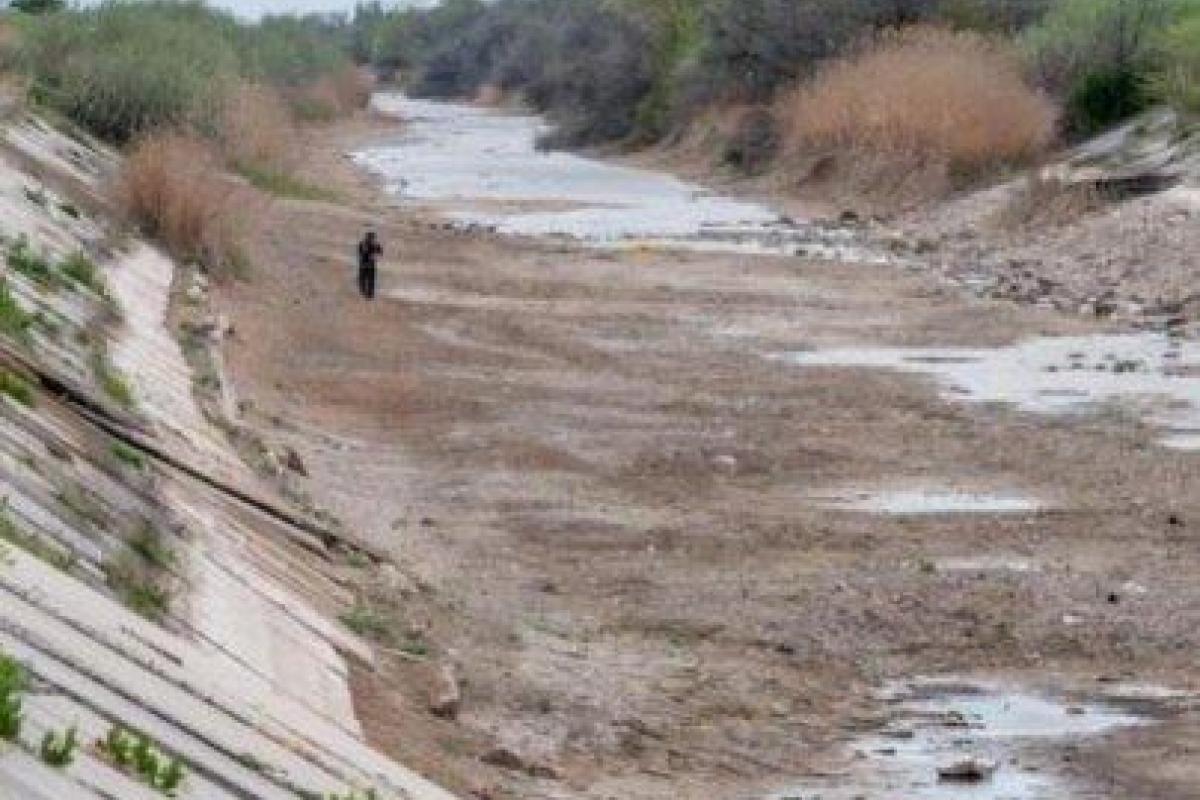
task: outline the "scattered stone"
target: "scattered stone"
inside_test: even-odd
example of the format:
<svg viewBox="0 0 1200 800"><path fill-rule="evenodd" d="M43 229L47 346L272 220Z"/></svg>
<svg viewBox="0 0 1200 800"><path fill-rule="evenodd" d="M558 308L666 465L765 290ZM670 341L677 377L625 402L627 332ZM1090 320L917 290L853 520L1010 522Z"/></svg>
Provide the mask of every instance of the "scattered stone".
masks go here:
<svg viewBox="0 0 1200 800"><path fill-rule="evenodd" d="M938 767L937 772L939 779L945 781L979 782L991 778L1000 766L995 762L972 756Z"/></svg>
<svg viewBox="0 0 1200 800"><path fill-rule="evenodd" d="M459 682L453 664L445 663L438 669L433 689L431 693L430 708L431 713L440 718L451 720L456 720L461 710L462 698Z"/></svg>
<svg viewBox="0 0 1200 800"><path fill-rule="evenodd" d="M304 477L309 477L309 473L304 462L301 457L295 449L289 447L285 449L284 458L284 463L288 470Z"/></svg>
<svg viewBox="0 0 1200 800"><path fill-rule="evenodd" d="M482 756L482 761L487 764L511 771L524 773L534 778L560 779L561 771L555 766L540 760L534 760L505 745L497 745Z"/></svg>

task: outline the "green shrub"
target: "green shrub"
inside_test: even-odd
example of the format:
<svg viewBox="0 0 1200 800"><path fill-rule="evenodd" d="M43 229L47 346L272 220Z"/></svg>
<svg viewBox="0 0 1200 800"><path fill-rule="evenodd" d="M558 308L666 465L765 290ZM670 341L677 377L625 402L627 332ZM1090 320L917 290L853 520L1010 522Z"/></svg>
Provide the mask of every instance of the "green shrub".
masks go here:
<svg viewBox="0 0 1200 800"><path fill-rule="evenodd" d="M262 79L287 88L312 84L349 66L348 58L321 27L305 20L271 18L258 25L245 25L197 0L130 2L108 0L96 6L25 20L22 61L32 80L31 97L101 137L122 144L160 127L196 127L209 134L216 134L224 98L242 79Z"/></svg>
<svg viewBox="0 0 1200 800"><path fill-rule="evenodd" d="M35 406L35 396L33 386L23 378L10 370L0 368L0 393L27 407Z"/></svg>
<svg viewBox="0 0 1200 800"><path fill-rule="evenodd" d="M162 125L211 124L223 88L237 72L238 57L226 32L235 22L210 10L199 2L104 2L100 7L40 17L25 31L25 62L32 79L32 97L102 137L123 144L148 129Z"/></svg>
<svg viewBox="0 0 1200 800"><path fill-rule="evenodd" d="M174 797L186 778L187 772L182 760L178 758L169 759L161 753L150 738L144 734L133 735L118 724L110 729L105 738L96 742L96 748L114 767L123 772L135 774L146 784L168 797Z"/></svg>
<svg viewBox="0 0 1200 800"><path fill-rule="evenodd" d="M142 452L122 442L117 442L112 446L111 451L113 455L118 461L135 470L142 471L146 466L146 459Z"/></svg>
<svg viewBox="0 0 1200 800"><path fill-rule="evenodd" d="M1082 134L1092 134L1139 113L1147 107L1149 99L1146 89L1146 79L1137 71L1131 68L1110 67L1097 70L1086 75L1074 86L1067 101L1067 112L1075 131Z"/></svg>
<svg viewBox="0 0 1200 800"><path fill-rule="evenodd" d="M25 339L33 322L33 316L24 310L13 295L6 280L0 277L0 334L19 339Z"/></svg>
<svg viewBox="0 0 1200 800"><path fill-rule="evenodd" d="M7 499L0 501L0 540L18 547L39 559L67 573L74 567L76 559L75 554L69 550L63 550L50 544L40 537L24 530L14 522L9 514Z"/></svg>
<svg viewBox="0 0 1200 800"><path fill-rule="evenodd" d="M94 375L104 393L111 399L118 403L122 408L131 409L137 404L133 389L127 380L110 361L106 353L98 350L93 354L92 365Z"/></svg>
<svg viewBox="0 0 1200 800"><path fill-rule="evenodd" d="M76 284L92 291L98 295L104 296L107 292L102 276L95 262L82 252L76 252L66 258L60 263L59 268L63 276Z"/></svg>
<svg viewBox="0 0 1200 800"><path fill-rule="evenodd" d="M1043 85L1067 101L1067 127L1077 133L1089 133L1126 117L1144 108L1147 101L1146 85L1154 70L1163 33L1178 20L1200 5L1199 0L1060 0L1047 14L1043 21L1024 35L1024 45L1032 68Z"/></svg>
<svg viewBox="0 0 1200 800"><path fill-rule="evenodd" d="M40 747L40 756L42 761L48 765L57 769L63 769L71 764L74 759L74 754L78 744L76 727L72 726L63 734L47 731L42 740Z"/></svg>
<svg viewBox="0 0 1200 800"><path fill-rule="evenodd" d="M24 669L16 660L7 655L0 655L0 739L12 742L17 740L20 734L23 720L21 695L27 685Z"/></svg>
<svg viewBox="0 0 1200 800"><path fill-rule="evenodd" d="M96 744L98 750L109 758L114 766L123 771L129 769L134 763L134 740L124 728L118 725L111 728L103 740L99 740Z"/></svg>
<svg viewBox="0 0 1200 800"><path fill-rule="evenodd" d="M55 275L48 260L45 256L35 252L26 236L22 234L10 245L6 257L6 263L8 267L42 288L50 288L56 284Z"/></svg>
<svg viewBox="0 0 1200 800"><path fill-rule="evenodd" d="M1189 114L1200 113L1200 13L1192 13L1185 16L1174 25L1164 32L1160 40L1160 60L1151 78L1150 89L1155 98L1166 101L1182 113Z"/></svg>

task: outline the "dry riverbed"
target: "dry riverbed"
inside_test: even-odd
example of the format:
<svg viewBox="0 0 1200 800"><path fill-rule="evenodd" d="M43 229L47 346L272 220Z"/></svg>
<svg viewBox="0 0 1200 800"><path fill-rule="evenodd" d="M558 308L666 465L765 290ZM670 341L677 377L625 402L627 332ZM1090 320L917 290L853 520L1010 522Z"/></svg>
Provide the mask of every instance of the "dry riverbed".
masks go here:
<svg viewBox="0 0 1200 800"><path fill-rule="evenodd" d="M378 670L358 669L356 706L374 743L466 796L538 798L1128 798L1195 799L1200 775L1194 742L1200 635L1200 502L1196 453L1162 446L1176 417L1144 404L1134 382L1163 374L1157 360L1115 371L1104 347L1086 361L1109 378L1129 377L1133 391L1102 394L1085 414L1077 403L1003 403L949 370L940 348L967 348L986 372L990 352L1038 337L1109 334L1102 321L975 297L929 272L898 266L640 244L613 249L445 225L444 218L397 204L343 154L398 136L396 123L378 119L326 131L310 143L309 178L339 192L336 204L276 199L255 231L249 280L218 287L218 301L237 331L224 352L245 419L278 446L294 448L307 474L303 489L396 565L345 568L383 640ZM376 225L387 247L380 302L368 306L355 295L350 255L365 224ZM935 767L956 756L996 759L1002 795L938 783ZM812 354L883 347L937 349L920 369ZM587 196L577 204L517 205L523 211L614 209ZM952 677L955 686L937 693L916 689L922 676ZM1187 416L1187 391L1167 409Z"/></svg>

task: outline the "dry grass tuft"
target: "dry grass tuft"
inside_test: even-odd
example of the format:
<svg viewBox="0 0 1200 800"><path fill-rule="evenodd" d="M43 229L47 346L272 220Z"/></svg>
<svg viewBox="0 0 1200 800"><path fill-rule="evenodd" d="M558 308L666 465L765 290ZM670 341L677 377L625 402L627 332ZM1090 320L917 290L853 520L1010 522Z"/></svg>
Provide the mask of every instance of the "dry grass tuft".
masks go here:
<svg viewBox="0 0 1200 800"><path fill-rule="evenodd" d="M1062 226L1068 225L1105 207L1105 199L1094 186L1085 182L1072 183L1055 176L1034 170L1013 193L1007 204L1001 209L994 221L1001 229L1020 230L1033 227Z"/></svg>
<svg viewBox="0 0 1200 800"><path fill-rule="evenodd" d="M240 83L225 96L222 108L218 138L227 161L236 168L251 168L286 173L294 169L298 150L298 135L291 109L275 89L264 84Z"/></svg>
<svg viewBox="0 0 1200 800"><path fill-rule="evenodd" d="M138 143L126 160L117 193L125 213L149 236L160 239L176 257L198 261L214 269L236 263L239 258L236 231L230 200L233 188L222 172L223 162L213 145L196 135L170 132L151 135Z"/></svg>
<svg viewBox="0 0 1200 800"><path fill-rule="evenodd" d="M346 67L301 88L292 91L289 98L297 115L305 121L329 121L349 115L368 106L373 88L373 80L368 72L355 67Z"/></svg>
<svg viewBox="0 0 1200 800"><path fill-rule="evenodd" d="M1029 162L1047 147L1056 131L1057 109L1051 100L1026 84L1017 55L1008 44L979 34L929 28L912 28L888 33L855 54L833 62L808 83L784 98L780 116L784 119L786 150L801 154L833 150L854 154L857 171L880 170L896 183L911 177L919 184L927 184L932 173L941 172L947 180L978 175L999 166Z"/></svg>

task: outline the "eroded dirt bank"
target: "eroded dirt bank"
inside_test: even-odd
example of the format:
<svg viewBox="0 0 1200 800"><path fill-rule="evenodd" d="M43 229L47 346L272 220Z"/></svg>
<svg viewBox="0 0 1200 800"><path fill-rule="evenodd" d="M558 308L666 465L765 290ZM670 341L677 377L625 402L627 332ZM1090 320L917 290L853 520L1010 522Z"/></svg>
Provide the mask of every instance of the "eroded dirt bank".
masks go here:
<svg viewBox="0 0 1200 800"><path fill-rule="evenodd" d="M921 376L858 369L800 368L779 355L836 345L1002 346L1033 335L1098 333L1102 322L972 297L932 274L887 267L646 249L621 253L449 230L437 219L397 209L342 154L396 129L377 119L328 131L310 143L309 178L336 189L343 202L321 204L279 199L263 214L250 254L250 280L220 287L219 300L237 332L225 350L245 419L299 453L312 497L400 565L347 574L377 609L397 616L377 672L359 671L357 704L370 737L402 760L475 797L713 798L769 796L814 776L849 776L856 735L885 726L893 711L875 697L884 680L930 674L984 674L1087 698L1115 680L1200 689L1195 653L1200 637L1198 455L1157 447L1160 433L1116 409L1085 417L1043 417L1002 406L955 404ZM1195 798L1200 784L1188 702L1146 707L1165 722L1075 744L1064 761L1057 745L1040 747L1034 766L1062 772L1073 797ZM862 513L814 500L814 495L913 488L1036 496L1042 511L903 515ZM350 254L365 223L375 224L388 248L379 303L366 305L355 295ZM437 719L427 707L446 668L455 671L463 696L458 720Z"/></svg>

